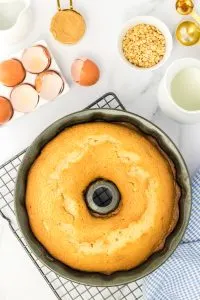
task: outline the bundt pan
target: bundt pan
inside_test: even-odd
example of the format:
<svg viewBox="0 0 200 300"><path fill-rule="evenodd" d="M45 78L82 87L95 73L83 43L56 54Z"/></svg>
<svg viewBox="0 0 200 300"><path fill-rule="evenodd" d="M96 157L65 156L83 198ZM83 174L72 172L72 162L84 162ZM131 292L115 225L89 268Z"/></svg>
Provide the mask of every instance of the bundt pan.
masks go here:
<svg viewBox="0 0 200 300"><path fill-rule="evenodd" d="M85 284L95 286L110 286L126 284L139 279L147 275L156 269L165 262L174 251L180 242L188 224L191 207L191 186L188 171L185 163L180 153L174 144L170 139L163 131L153 124L140 116L128 112L108 109L92 109L78 112L67 116L55 122L39 135L28 149L22 162L17 177L15 193L15 208L18 221L21 230L28 244L33 252L43 264L59 275L65 278L81 284ZM27 176L30 168L40 153L43 147L58 134L67 127L77 124L96 121L100 121L124 123L135 126L144 133L153 137L173 162L176 169L177 181L181 189L181 197L179 202L180 214L179 220L174 230L167 238L163 249L155 253L141 265L131 270L118 272L108 275L78 271L67 266L50 256L44 248L38 241L33 234L30 227L25 204L25 200Z"/></svg>

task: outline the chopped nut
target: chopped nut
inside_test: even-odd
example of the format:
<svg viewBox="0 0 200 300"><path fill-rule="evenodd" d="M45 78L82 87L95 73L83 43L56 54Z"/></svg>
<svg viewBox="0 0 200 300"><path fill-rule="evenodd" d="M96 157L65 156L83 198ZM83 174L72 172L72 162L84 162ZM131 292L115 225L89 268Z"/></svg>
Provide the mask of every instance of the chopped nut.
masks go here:
<svg viewBox="0 0 200 300"><path fill-rule="evenodd" d="M128 30L123 39L122 44L122 48L125 58L130 62L136 66L143 68L149 68L155 65L161 61L166 51L166 41L164 36L159 29L154 26L146 24L138 24Z"/></svg>

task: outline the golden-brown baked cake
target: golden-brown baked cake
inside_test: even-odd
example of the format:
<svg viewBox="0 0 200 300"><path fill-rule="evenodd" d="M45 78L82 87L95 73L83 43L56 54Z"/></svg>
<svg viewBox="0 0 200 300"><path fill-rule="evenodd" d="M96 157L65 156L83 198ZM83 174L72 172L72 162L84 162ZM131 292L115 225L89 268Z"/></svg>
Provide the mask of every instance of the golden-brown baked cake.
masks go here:
<svg viewBox="0 0 200 300"><path fill-rule="evenodd" d="M45 146L31 168L28 176L26 198L26 204L31 227L34 234L51 255L70 267L85 271L94 271L109 274L119 270L127 270L135 267L142 263L154 252L162 248L166 238L175 226L178 218L178 201L180 193L175 177L174 165L161 150L156 143L136 130L128 128L124 125L101 122L94 122L73 126L66 129ZM121 199L118 209L106 219L92 215L87 207L84 197L84 192L90 183L99 178L103 178L112 182L119 188Z"/></svg>

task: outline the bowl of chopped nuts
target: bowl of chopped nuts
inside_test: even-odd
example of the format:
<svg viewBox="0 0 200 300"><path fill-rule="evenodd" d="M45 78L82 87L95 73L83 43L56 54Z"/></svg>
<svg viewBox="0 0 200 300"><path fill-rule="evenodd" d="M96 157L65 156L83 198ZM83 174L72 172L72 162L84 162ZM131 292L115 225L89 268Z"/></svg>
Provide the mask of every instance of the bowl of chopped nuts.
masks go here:
<svg viewBox="0 0 200 300"><path fill-rule="evenodd" d="M132 67L136 69L143 70L153 70L157 69L163 65L169 57L172 51L173 41L172 36L167 26L163 22L156 18L151 16L138 16L128 21L124 26L120 34L118 43L119 51L120 55L125 62Z"/></svg>

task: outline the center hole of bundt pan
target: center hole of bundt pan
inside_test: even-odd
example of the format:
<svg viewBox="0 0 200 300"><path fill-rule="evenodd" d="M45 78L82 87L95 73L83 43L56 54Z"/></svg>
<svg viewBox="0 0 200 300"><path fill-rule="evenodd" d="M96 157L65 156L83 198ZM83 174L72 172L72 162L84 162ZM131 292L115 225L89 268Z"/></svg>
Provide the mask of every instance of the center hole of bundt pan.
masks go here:
<svg viewBox="0 0 200 300"><path fill-rule="evenodd" d="M112 197L112 193L109 188L104 187L100 187L96 189L93 194L93 200L96 205L100 207L105 207L109 205L112 201L113 195Z"/></svg>
<svg viewBox="0 0 200 300"><path fill-rule="evenodd" d="M100 215L104 215L104 216L111 213L115 210L116 210L119 204L121 196L119 191L117 187L113 182L102 179L97 179L97 180L91 183L86 190L85 195L85 200L88 207L91 212L95 214L95 216Z"/></svg>

